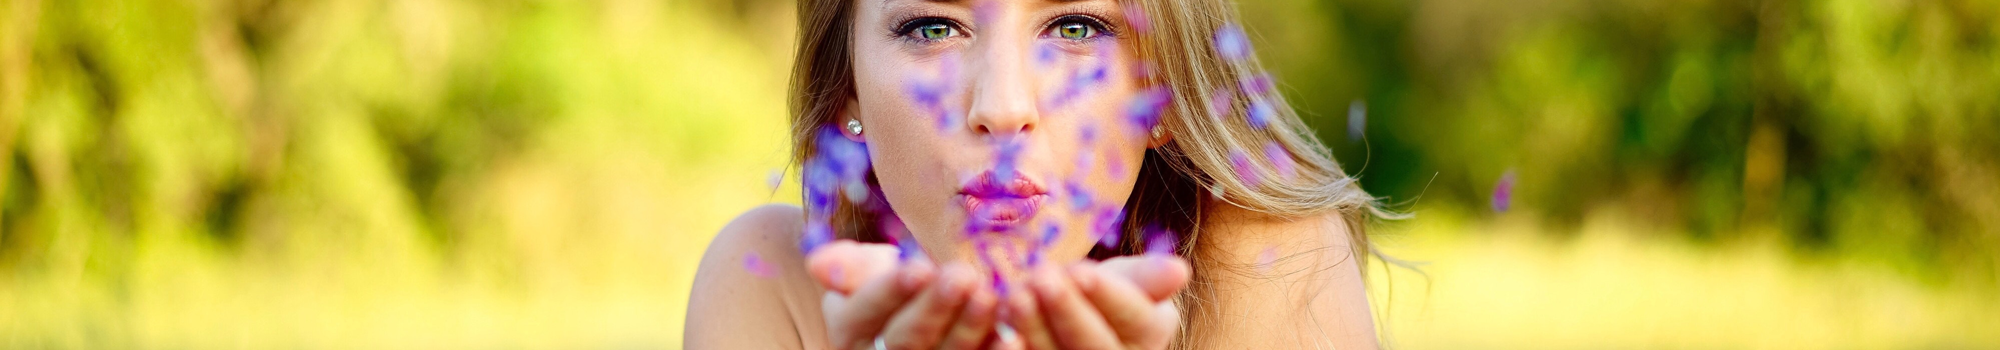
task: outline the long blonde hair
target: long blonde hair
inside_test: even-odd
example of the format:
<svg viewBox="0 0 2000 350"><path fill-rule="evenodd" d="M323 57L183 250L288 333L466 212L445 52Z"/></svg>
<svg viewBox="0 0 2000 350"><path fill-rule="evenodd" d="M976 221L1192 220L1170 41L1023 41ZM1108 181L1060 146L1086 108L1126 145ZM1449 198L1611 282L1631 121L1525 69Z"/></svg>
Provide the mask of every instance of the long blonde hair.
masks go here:
<svg viewBox="0 0 2000 350"><path fill-rule="evenodd" d="M1148 17L1151 30L1137 36L1134 53L1144 62L1155 62L1147 83L1169 89L1173 98L1162 112L1161 126L1175 136L1171 142L1147 152L1131 197L1126 200L1122 239L1118 249L1092 251L1093 258L1140 253L1144 248L1142 227L1154 223L1179 235L1176 250L1194 265L1193 282L1176 299L1184 310L1180 346L1187 346L1212 319L1214 308L1201 297L1213 291L1209 283L1222 267L1206 256L1200 224L1210 194L1219 192L1224 203L1279 217L1306 217L1336 212L1347 226L1351 255L1363 272L1372 253L1365 229L1370 218L1394 217L1380 208L1378 200L1361 189L1356 179L1347 175L1278 92L1260 93L1237 88L1241 82L1261 76L1264 70L1254 55L1229 60L1216 51L1216 32L1237 24L1234 4L1225 0L1123 0ZM855 91L851 49L852 0L800 0L799 41L790 92L793 161L800 165L815 156L823 129L832 125ZM882 242L876 215L847 202L837 200L832 213L807 213L827 216L837 238ZM1268 123L1260 128L1248 124L1247 114L1256 102L1270 106ZM1291 164L1261 156L1266 145L1278 145L1278 157L1289 156ZM1229 106L1227 115L1215 115L1213 106ZM1248 150L1260 157L1242 157L1231 150ZM1235 173L1246 173L1257 180L1238 177ZM876 182L871 172L866 181L873 186ZM1233 91L1225 96L1214 91Z"/></svg>

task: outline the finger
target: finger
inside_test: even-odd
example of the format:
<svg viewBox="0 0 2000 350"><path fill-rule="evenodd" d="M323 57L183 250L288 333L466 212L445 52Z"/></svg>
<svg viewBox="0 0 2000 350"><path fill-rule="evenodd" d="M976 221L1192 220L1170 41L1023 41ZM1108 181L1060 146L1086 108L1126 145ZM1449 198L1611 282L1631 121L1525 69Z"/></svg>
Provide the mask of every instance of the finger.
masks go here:
<svg viewBox="0 0 2000 350"><path fill-rule="evenodd" d="M830 298L826 315L829 327L829 337L836 344L866 348L872 347L872 342L892 315L917 291L928 285L934 277L934 269L928 261L914 260L892 273L884 273L864 284L850 296L843 298Z"/></svg>
<svg viewBox="0 0 2000 350"><path fill-rule="evenodd" d="M1011 288L1011 292L1003 292L1001 296L1002 309L1001 319L1014 330L1014 342L1019 343L1021 348L1030 349L1058 349L1054 337L1047 328L1032 292L1018 287Z"/></svg>
<svg viewBox="0 0 2000 350"><path fill-rule="evenodd" d="M972 289L958 316L956 322L938 347L946 349L976 349L993 334L998 310L998 300L994 290L985 283L978 283L977 273L969 267L961 265L955 265L945 269L946 276L963 272L973 279Z"/></svg>
<svg viewBox="0 0 2000 350"><path fill-rule="evenodd" d="M845 295L851 294L864 283L894 269L898 262L898 249L893 245L860 243L850 240L841 240L820 247L809 254L807 260L808 271L820 285L832 291Z"/></svg>
<svg viewBox="0 0 2000 350"><path fill-rule="evenodd" d="M1002 325L997 327L990 337L990 345L986 349L995 350L1026 350L1027 348L1018 333L1014 331L1012 327Z"/></svg>
<svg viewBox="0 0 2000 350"><path fill-rule="evenodd" d="M1089 299L1077 290L1069 277L1062 269L1051 264L1045 264L1032 269L1030 273L1030 285L1038 301L1046 327L1052 331L1059 346L1065 349L1111 349L1120 347L1118 338Z"/></svg>
<svg viewBox="0 0 2000 350"><path fill-rule="evenodd" d="M1139 288L1123 278L1106 278L1100 270L1105 264L1086 265L1078 264L1066 269L1078 291L1090 301L1123 344L1136 344L1148 349L1161 348L1170 342L1178 324L1178 309L1174 310L1171 318L1160 317L1159 305L1171 305L1170 301L1154 302Z"/></svg>
<svg viewBox="0 0 2000 350"><path fill-rule="evenodd" d="M1191 271L1187 262L1179 257L1170 256L1148 255L1149 256L1132 256L1109 259L1097 264L1096 269L1102 277L1126 281L1146 295L1150 301L1157 302L1167 299L1186 287L1190 280Z"/></svg>
<svg viewBox="0 0 2000 350"><path fill-rule="evenodd" d="M978 283L976 275L968 266L954 265L940 273L938 279L927 289L917 294L916 298L893 315L881 335L886 346L891 349L928 349L937 347L961 309L974 285Z"/></svg>

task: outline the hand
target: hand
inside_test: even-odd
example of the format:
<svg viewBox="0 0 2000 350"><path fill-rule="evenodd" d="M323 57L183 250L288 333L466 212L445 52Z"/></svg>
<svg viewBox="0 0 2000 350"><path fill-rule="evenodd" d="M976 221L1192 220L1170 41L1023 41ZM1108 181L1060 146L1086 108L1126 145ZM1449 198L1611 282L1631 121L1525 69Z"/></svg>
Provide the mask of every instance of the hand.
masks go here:
<svg viewBox="0 0 2000 350"><path fill-rule="evenodd" d="M984 345L992 336L997 313L997 295L970 266L961 263L948 265L940 271L924 258L900 261L895 245L869 244L841 240L814 250L808 257L808 270L817 282L827 289L822 305L830 340L837 349L873 349L878 336L889 349L972 349Z"/></svg>
<svg viewBox="0 0 2000 350"><path fill-rule="evenodd" d="M1186 261L1178 257L1149 255L1115 258L1096 263L1082 262L1063 267L1045 264L1030 269L1026 289L1010 294L1003 306L1004 322L1014 328L1018 336L1010 339L1001 347L1037 349L1165 349L1179 330L1180 310L1168 299L1188 284L1191 272Z"/></svg>

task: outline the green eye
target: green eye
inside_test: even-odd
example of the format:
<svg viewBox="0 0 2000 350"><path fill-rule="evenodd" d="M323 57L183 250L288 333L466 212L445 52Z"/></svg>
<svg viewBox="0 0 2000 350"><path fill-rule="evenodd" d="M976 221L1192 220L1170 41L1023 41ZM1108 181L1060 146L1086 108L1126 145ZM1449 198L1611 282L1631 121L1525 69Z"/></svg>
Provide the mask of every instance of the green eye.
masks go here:
<svg viewBox="0 0 2000 350"><path fill-rule="evenodd" d="M942 24L930 24L917 27L916 34L920 37L929 40L939 40L948 38L957 35L956 29L948 25Z"/></svg>
<svg viewBox="0 0 2000 350"><path fill-rule="evenodd" d="M1094 37L1098 34L1096 28L1090 26L1082 23L1068 23L1059 25L1056 29L1057 34L1064 39L1077 40L1082 40Z"/></svg>

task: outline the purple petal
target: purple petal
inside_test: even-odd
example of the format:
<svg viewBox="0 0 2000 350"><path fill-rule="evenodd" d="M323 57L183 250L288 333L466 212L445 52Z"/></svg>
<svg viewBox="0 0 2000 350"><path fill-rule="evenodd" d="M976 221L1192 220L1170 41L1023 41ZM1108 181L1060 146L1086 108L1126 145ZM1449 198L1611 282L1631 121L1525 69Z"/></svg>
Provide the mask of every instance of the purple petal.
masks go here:
<svg viewBox="0 0 2000 350"><path fill-rule="evenodd" d="M801 247L803 252L809 253L821 246L834 240L832 228L825 218L819 218L817 219L809 219L803 230L803 237L801 240Z"/></svg>
<svg viewBox="0 0 2000 350"><path fill-rule="evenodd" d="M1035 45L1034 51L1035 62L1037 67L1045 68L1055 65L1059 53L1057 49L1054 45L1047 44Z"/></svg>
<svg viewBox="0 0 2000 350"><path fill-rule="evenodd" d="M1516 182L1516 176L1514 171L1509 170L1502 176L1496 184L1491 200L1491 204L1494 211L1498 213L1503 213L1509 210L1511 203L1512 192Z"/></svg>
<svg viewBox="0 0 2000 350"><path fill-rule="evenodd" d="M1099 236L1099 244L1108 249L1116 249L1120 238L1122 225L1124 218L1124 214L1121 208L1105 208L1098 212L1093 223L1093 229Z"/></svg>
<svg viewBox="0 0 2000 350"><path fill-rule="evenodd" d="M1248 187L1254 188L1261 185L1261 180L1256 172L1256 167L1247 154L1240 150L1232 150L1229 157L1233 168L1238 178Z"/></svg>
<svg viewBox="0 0 2000 350"><path fill-rule="evenodd" d="M1128 2L1124 8L1124 12L1127 24L1137 33L1142 34L1150 32L1151 28L1151 22L1149 17L1143 9L1139 7L1136 2Z"/></svg>
<svg viewBox="0 0 2000 350"><path fill-rule="evenodd" d="M1146 230L1148 233L1147 242L1146 255L1177 255L1178 237L1173 231L1155 226L1151 226Z"/></svg>
<svg viewBox="0 0 2000 350"><path fill-rule="evenodd" d="M1210 116L1212 120L1219 121L1233 111L1235 90L1228 87L1217 88L1212 94L1209 102Z"/></svg>
<svg viewBox="0 0 2000 350"><path fill-rule="evenodd" d="M1016 140L1001 142L995 151L995 161L996 163L994 172L999 181L1010 181L1015 178L1016 174L1018 160L1023 147L1023 142Z"/></svg>
<svg viewBox="0 0 2000 350"><path fill-rule="evenodd" d="M1257 96L1262 96L1267 95L1275 91L1275 83L1271 76L1267 73L1262 73L1246 78L1239 83L1241 89L1247 94Z"/></svg>
<svg viewBox="0 0 2000 350"><path fill-rule="evenodd" d="M1289 178L1294 175L1296 164L1290 152L1276 142L1267 142L1264 148L1264 154L1267 159L1272 162L1275 171L1282 177Z"/></svg>
<svg viewBox="0 0 2000 350"><path fill-rule="evenodd" d="M1255 99L1252 102L1247 118L1248 123L1254 128L1262 130L1267 127L1275 117L1276 112L1274 107L1269 103L1262 99Z"/></svg>
<svg viewBox="0 0 2000 350"><path fill-rule="evenodd" d="M1261 272L1268 273L1273 266L1277 259L1278 253L1278 246L1268 246L1260 253L1257 265L1256 265Z"/></svg>
<svg viewBox="0 0 2000 350"><path fill-rule="evenodd" d="M1051 246L1059 237L1061 230L1059 226L1053 223L1045 223L1043 232L1044 231L1039 241L1038 246L1044 248Z"/></svg>
<svg viewBox="0 0 2000 350"><path fill-rule="evenodd" d="M1068 196L1069 202L1074 209L1081 211L1093 204L1093 199L1089 191L1085 188L1077 181L1067 181L1064 186L1064 191Z"/></svg>
<svg viewBox="0 0 2000 350"><path fill-rule="evenodd" d="M1130 103L1125 111L1127 120L1137 127L1140 133L1147 133L1151 128L1159 123L1162 111L1171 103L1172 92L1164 87L1154 87L1143 92Z"/></svg>
<svg viewBox="0 0 2000 350"><path fill-rule="evenodd" d="M1225 26L1217 31L1214 38L1217 51L1225 60L1234 61L1241 61L1249 56L1250 49L1248 40L1241 27L1233 24Z"/></svg>
<svg viewBox="0 0 2000 350"><path fill-rule="evenodd" d="M762 278L769 278L774 277L776 273L774 268L766 262L756 253L752 252L745 255L743 263L745 269L753 275Z"/></svg>

